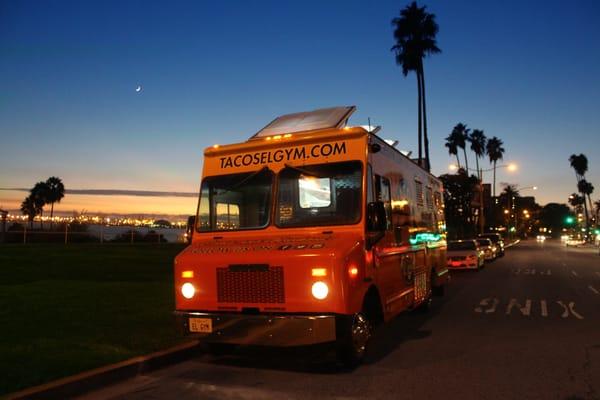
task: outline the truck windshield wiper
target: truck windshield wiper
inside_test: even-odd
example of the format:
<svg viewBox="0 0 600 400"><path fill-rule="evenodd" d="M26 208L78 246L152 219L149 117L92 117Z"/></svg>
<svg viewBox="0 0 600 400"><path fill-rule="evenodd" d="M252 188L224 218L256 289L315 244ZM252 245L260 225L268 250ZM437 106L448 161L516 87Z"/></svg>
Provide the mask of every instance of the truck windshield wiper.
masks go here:
<svg viewBox="0 0 600 400"><path fill-rule="evenodd" d="M267 165L259 170L242 179L242 180L228 187L222 189L217 193L215 194L221 195L231 191L241 186L259 174L263 172L268 169Z"/></svg>

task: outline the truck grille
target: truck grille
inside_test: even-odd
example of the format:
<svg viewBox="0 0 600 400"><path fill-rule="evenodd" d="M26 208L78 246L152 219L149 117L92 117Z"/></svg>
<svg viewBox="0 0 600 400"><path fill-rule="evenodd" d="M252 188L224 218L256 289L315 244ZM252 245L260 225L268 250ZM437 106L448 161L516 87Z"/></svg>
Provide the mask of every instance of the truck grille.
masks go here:
<svg viewBox="0 0 600 400"><path fill-rule="evenodd" d="M223 303L285 303L284 288L283 267L271 267L264 265L259 265L255 266L251 265L233 265L227 268L217 268L217 278L218 302Z"/></svg>

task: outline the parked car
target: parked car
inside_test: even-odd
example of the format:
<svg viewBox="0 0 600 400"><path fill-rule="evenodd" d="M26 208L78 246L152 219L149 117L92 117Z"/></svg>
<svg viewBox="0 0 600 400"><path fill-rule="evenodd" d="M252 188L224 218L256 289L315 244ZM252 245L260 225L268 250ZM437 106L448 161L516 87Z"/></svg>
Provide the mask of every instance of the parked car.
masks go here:
<svg viewBox="0 0 600 400"><path fill-rule="evenodd" d="M484 238L480 238L476 239L478 245L481 250L483 250L484 254L485 261L490 261L494 260L497 256L497 249L494 245L490 239Z"/></svg>
<svg viewBox="0 0 600 400"><path fill-rule="evenodd" d="M583 245L585 242L586 241L581 238L577 237L570 237L565 241L566 246L575 246Z"/></svg>
<svg viewBox="0 0 600 400"><path fill-rule="evenodd" d="M478 247L477 240L459 240L457 241L452 241L448 242L447 251L447 266L451 269L480 269L484 264L484 251Z"/></svg>
<svg viewBox="0 0 600 400"><path fill-rule="evenodd" d="M478 235L478 238L486 238L491 240L492 242L496 247L496 252L498 256L504 256L504 242L500 233L486 233Z"/></svg>

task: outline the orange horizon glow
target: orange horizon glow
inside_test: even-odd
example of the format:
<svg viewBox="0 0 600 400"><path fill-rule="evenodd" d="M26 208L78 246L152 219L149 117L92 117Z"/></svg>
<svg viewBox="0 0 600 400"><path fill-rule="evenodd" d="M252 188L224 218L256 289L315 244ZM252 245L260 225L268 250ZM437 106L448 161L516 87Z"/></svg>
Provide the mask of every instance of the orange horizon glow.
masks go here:
<svg viewBox="0 0 600 400"><path fill-rule="evenodd" d="M142 196L120 195L91 195L67 194L59 203L54 203L54 213L69 213L106 214L150 214L181 215L195 215L197 206L197 198L189 197L163 196ZM28 193L20 191L0 191L0 208L8 211L20 214L20 205ZM50 215L50 205L45 205L44 210L44 215Z"/></svg>

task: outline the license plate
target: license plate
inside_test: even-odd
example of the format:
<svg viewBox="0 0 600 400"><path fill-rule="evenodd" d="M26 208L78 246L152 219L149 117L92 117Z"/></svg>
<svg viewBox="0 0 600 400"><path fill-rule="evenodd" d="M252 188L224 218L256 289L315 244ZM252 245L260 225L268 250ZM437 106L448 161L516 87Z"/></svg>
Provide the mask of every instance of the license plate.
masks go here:
<svg viewBox="0 0 600 400"><path fill-rule="evenodd" d="M212 328L212 319L208 318L189 318L189 326L190 332L201 333L212 333L213 329Z"/></svg>

